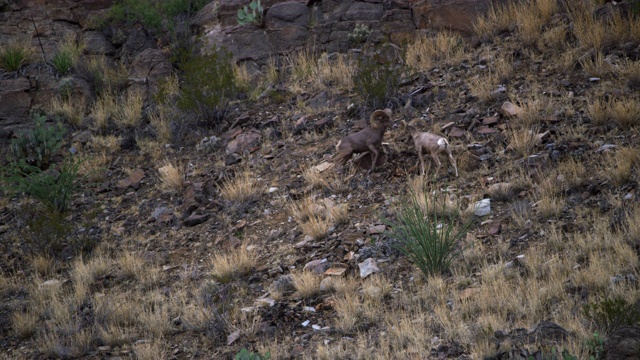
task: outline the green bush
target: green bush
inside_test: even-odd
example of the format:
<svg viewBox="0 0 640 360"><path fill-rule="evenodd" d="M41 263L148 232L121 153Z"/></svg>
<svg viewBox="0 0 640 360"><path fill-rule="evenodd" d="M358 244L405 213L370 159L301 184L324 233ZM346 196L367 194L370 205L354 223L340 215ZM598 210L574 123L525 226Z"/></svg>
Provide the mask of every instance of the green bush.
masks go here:
<svg viewBox="0 0 640 360"><path fill-rule="evenodd" d="M31 217L27 221L28 228L25 229L24 235L25 243L30 251L37 254L65 259L78 254L86 254L90 253L97 243L97 238L93 238L86 232L74 232L75 225L74 220L68 219L68 214L50 210L46 209L34 209L30 210ZM82 225L89 227L92 225L88 222Z"/></svg>
<svg viewBox="0 0 640 360"><path fill-rule="evenodd" d="M23 193L39 200L51 211L61 213L66 212L69 208L70 201L72 196L77 189L74 186L74 180L76 179L82 160L74 158L65 158L57 170L51 169L44 171L38 167L29 165L25 163L12 163L4 168L2 172L2 176L3 188L9 192L18 194Z"/></svg>
<svg viewBox="0 0 640 360"><path fill-rule="evenodd" d="M363 24L357 24L354 29L348 36L349 40L354 44L359 44L363 43L367 40L371 33L371 31L369 27Z"/></svg>
<svg viewBox="0 0 640 360"><path fill-rule="evenodd" d="M25 46L18 43L10 43L0 50L0 68L8 72L13 72L18 70L28 61L30 54L30 50Z"/></svg>
<svg viewBox="0 0 640 360"><path fill-rule="evenodd" d="M263 355L259 353L249 352L246 348L242 348L238 353L237 352L234 358L236 360L267 360L271 359L270 353L268 352L267 352Z"/></svg>
<svg viewBox="0 0 640 360"><path fill-rule="evenodd" d="M150 30L156 32L163 30L171 30L176 23L178 17L183 14L189 15L198 11L208 3L204 0L164 0L160 1L148 0L121 0L110 8L109 16L113 21L120 22L124 22L133 24L138 23Z"/></svg>
<svg viewBox="0 0 640 360"><path fill-rule="evenodd" d="M446 202L446 198L442 196L430 195L429 191L422 191L422 194L410 193L408 197L401 202L396 222L384 221L392 228L386 234L398 242L392 245L407 256L420 270L427 278L441 274L449 269L452 263L459 255L458 242L467 231L471 223L459 223L459 207L452 209Z"/></svg>
<svg viewBox="0 0 640 360"><path fill-rule="evenodd" d="M355 90L369 110L375 109L386 108L388 103L395 94L397 90L400 73L399 69L391 64L381 64L373 60L367 58L361 62L358 70L355 76L354 81Z"/></svg>
<svg viewBox="0 0 640 360"><path fill-rule="evenodd" d="M583 310L585 316L591 320L599 331L605 335L609 335L617 328L624 326L635 326L640 324L640 305L629 303L623 298L608 299L595 303L584 305Z"/></svg>
<svg viewBox="0 0 640 360"><path fill-rule="evenodd" d="M54 126L48 126L45 124L46 120L46 116L42 115L40 116L36 115L34 119L35 125L33 129L29 130L24 130L19 133L17 138L12 140L10 147L15 158L16 162L34 165L40 169L44 169L48 168L52 157L58 150L61 146L63 137L66 131L60 121Z"/></svg>
<svg viewBox="0 0 640 360"><path fill-rule="evenodd" d="M228 101L234 97L237 90L234 73L231 61L231 54L223 49L214 48L210 54L196 56L185 62L182 68L183 78L178 105L180 109L193 112L210 125L217 126L224 118Z"/></svg>

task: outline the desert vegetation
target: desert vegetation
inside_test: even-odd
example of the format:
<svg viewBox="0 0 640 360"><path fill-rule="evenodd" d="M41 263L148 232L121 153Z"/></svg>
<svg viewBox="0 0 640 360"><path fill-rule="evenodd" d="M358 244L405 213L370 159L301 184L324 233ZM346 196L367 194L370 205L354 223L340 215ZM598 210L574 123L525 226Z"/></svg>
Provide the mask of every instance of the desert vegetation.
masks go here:
<svg viewBox="0 0 640 360"><path fill-rule="evenodd" d="M17 133L3 154L0 186L0 332L2 351L8 358L149 358L323 359L508 358L509 354L536 359L599 359L613 333L625 326L640 326L640 203L638 199L640 58L633 51L640 43L640 20L637 1L624 9L591 1L530 0L494 7L475 24L473 40L451 32L423 32L406 43L397 58L386 59L375 46L367 46L372 30L361 24L348 38L360 51L343 54L320 53L313 47L275 56L257 71L235 63L227 49L199 45L183 24L204 1L120 1L93 27L141 26L166 49L174 74L143 90L129 83L127 62L84 54L81 45L68 39L57 48L51 72L65 75L49 107L34 110L32 128ZM448 139L453 168L420 165L412 137L398 123L418 118L422 131ZM336 144L371 129L369 116L384 113L384 128L373 145L385 161L340 161L336 167ZM18 40L0 50L0 76L14 76L38 59ZM249 26L259 26L258 2L252 1L241 17ZM79 77L90 86L89 94L72 93L66 77Z"/></svg>

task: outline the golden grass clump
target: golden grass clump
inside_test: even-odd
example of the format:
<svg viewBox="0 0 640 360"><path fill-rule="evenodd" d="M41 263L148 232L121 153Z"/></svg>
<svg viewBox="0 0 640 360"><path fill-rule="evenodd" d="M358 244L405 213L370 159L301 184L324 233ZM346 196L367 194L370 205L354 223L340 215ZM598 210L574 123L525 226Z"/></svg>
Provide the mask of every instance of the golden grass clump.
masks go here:
<svg viewBox="0 0 640 360"><path fill-rule="evenodd" d="M428 71L437 66L442 66L454 64L459 62L465 57L465 48L461 36L446 32L438 32L435 36L421 35L407 48L405 60L408 66L417 71Z"/></svg>
<svg viewBox="0 0 640 360"><path fill-rule="evenodd" d="M638 149L631 147L619 147L614 154L609 157L609 164L606 168L611 179L616 186L620 186L632 180L633 171L640 161L640 152ZM615 164L612 170L610 163Z"/></svg>
<svg viewBox="0 0 640 360"><path fill-rule="evenodd" d="M300 272L293 272L291 273L293 284L296 290L294 297L301 298L309 298L318 295L320 292L320 283L323 277L311 271L302 271Z"/></svg>
<svg viewBox="0 0 640 360"><path fill-rule="evenodd" d="M109 119L115 115L117 111L116 99L114 95L109 92L104 92L94 103L91 108L91 115L93 118L95 127L100 130L104 130L107 128Z"/></svg>
<svg viewBox="0 0 640 360"><path fill-rule="evenodd" d="M507 134L508 141L509 143L508 148L515 152L516 155L520 157L525 157L532 154L536 146L536 136L538 133L537 127L532 128L518 127L519 128L510 129Z"/></svg>
<svg viewBox="0 0 640 360"><path fill-rule="evenodd" d="M485 103L489 103L497 98L497 93L494 92L497 88L500 82L495 73L490 71L485 74L475 76L467 80L467 85L472 96L477 97L481 101Z"/></svg>
<svg viewBox="0 0 640 360"><path fill-rule="evenodd" d="M120 142L119 138L113 135L107 135L103 136L93 136L89 142L89 146L96 151L100 152L104 151L108 153L112 153L116 152L120 150Z"/></svg>
<svg viewBox="0 0 640 360"><path fill-rule="evenodd" d="M628 129L640 125L640 99L631 97L622 98L613 100L610 110L610 114L613 120L623 129Z"/></svg>
<svg viewBox="0 0 640 360"><path fill-rule="evenodd" d="M185 181L184 176L183 170L179 166L175 166L173 163L168 160L166 160L163 165L163 166L158 169L159 177L159 187L164 191L179 193L183 190Z"/></svg>
<svg viewBox="0 0 640 360"><path fill-rule="evenodd" d="M303 233L311 237L315 240L320 240L324 238L332 227L337 223L345 223L348 219L348 206L345 204L336 206L326 198L324 204L316 203L314 197L308 196L298 202L289 205L289 212L300 227Z"/></svg>
<svg viewBox="0 0 640 360"><path fill-rule="evenodd" d="M228 202L241 206L255 201L258 197L261 189L253 175L248 171L244 171L244 172L232 179L224 181L219 190L222 198Z"/></svg>
<svg viewBox="0 0 640 360"><path fill-rule="evenodd" d="M227 283L236 277L246 275L255 267L257 260L256 256L248 251L246 246L243 245L226 253L218 252L209 260L212 267L212 276L218 281L222 283Z"/></svg>
<svg viewBox="0 0 640 360"><path fill-rule="evenodd" d="M53 114L61 116L66 119L68 123L74 126L80 126L84 120L85 110L85 99L81 96L77 97L67 96L55 96L50 103L50 107Z"/></svg>
<svg viewBox="0 0 640 360"><path fill-rule="evenodd" d="M120 127L129 128L136 128L142 119L142 113L144 102L144 95L138 91L131 91L121 98L118 107L119 107L114 119L116 124Z"/></svg>

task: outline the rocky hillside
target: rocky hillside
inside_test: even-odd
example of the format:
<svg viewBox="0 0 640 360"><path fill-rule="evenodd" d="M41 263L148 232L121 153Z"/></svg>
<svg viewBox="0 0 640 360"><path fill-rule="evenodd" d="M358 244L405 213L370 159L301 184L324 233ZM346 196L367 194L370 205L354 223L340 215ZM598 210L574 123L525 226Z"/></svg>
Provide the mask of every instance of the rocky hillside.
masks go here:
<svg viewBox="0 0 640 360"><path fill-rule="evenodd" d="M48 75L54 84L40 106L2 119L31 118L42 133L55 134L58 119L64 131L59 147L41 157L20 132L6 131L23 152L4 146L2 198L0 204L0 345L5 358L45 358L230 359L243 354L280 359L455 359L590 358L623 359L639 353L640 304L639 299L640 205L637 201L640 110L640 21L637 1L610 3L538 0L502 6L470 1L358 1L264 2L264 19L241 27L234 21L241 1L189 4L180 11L149 5L163 20L112 10L104 10L107 22L91 31L100 34L113 49L94 55L78 37L65 46L78 56L63 76L57 65L32 62L13 71L3 70L0 88L21 80L26 96L33 96L33 72ZM369 114L384 107L392 109L392 121L383 138L383 158L372 173L367 154L340 167L332 163L338 140L370 125ZM447 137L457 164L458 178L442 154L439 172L427 155L427 175L419 176L418 156L403 123L414 119L420 129ZM417 240L456 234L449 248L418 250L408 247ZM480 13L472 28L468 20L450 21L432 11L459 16L450 6L471 6ZM444 254L444 266L420 267L420 259ZM402 232L403 224L423 230L415 239ZM459 32L435 31L446 26Z"/></svg>

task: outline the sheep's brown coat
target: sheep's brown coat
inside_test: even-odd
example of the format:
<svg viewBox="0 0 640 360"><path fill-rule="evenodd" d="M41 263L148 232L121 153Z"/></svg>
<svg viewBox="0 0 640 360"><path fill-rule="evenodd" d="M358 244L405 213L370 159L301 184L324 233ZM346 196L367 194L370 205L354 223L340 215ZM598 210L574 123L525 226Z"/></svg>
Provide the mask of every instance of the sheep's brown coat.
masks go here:
<svg viewBox="0 0 640 360"><path fill-rule="evenodd" d="M353 154L368 152L372 155L371 169L368 171L371 172L375 169L379 154L384 134L387 128L391 123L392 110L388 109L377 110L372 113L370 117L370 126L355 133L347 136L341 139L336 146L337 153L333 162L342 166L350 159Z"/></svg>

